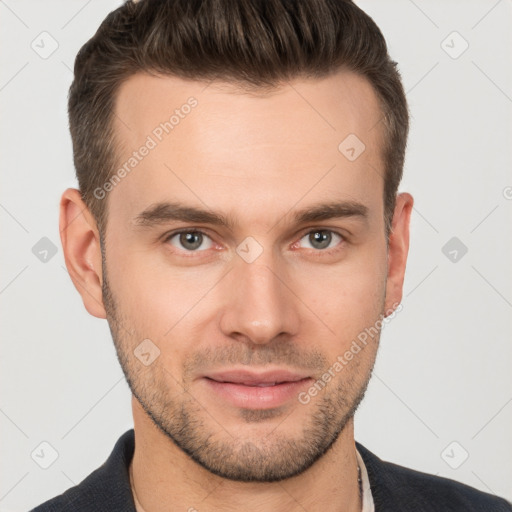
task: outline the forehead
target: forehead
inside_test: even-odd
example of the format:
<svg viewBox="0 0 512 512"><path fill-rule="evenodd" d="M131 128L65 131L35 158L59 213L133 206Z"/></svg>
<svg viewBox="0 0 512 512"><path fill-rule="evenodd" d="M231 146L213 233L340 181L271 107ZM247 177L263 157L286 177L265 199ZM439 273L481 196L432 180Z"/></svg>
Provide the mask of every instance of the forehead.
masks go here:
<svg viewBox="0 0 512 512"><path fill-rule="evenodd" d="M281 202L288 210L296 201L321 200L378 200L382 194L383 163L381 158L382 140L382 113L374 90L367 80L351 72L343 71L322 79L300 79L282 84L269 92L243 90L225 82L206 83L165 76L135 75L123 83L117 94L114 122L117 144L118 169L125 168L122 179L111 193L109 210L127 216L154 203L178 199L219 208L240 208L247 212L258 203L260 210L266 201Z"/></svg>
<svg viewBox="0 0 512 512"><path fill-rule="evenodd" d="M274 136L272 128L278 131L287 124L291 125L293 120L302 122L289 135L299 135L307 131L312 143L330 132L337 132L336 138L350 129L361 138L367 140L380 133L379 129L371 130L383 115L374 89L367 79L353 72L341 71L325 78L296 79L268 89L240 87L233 83L217 81L209 82L187 80L176 77L152 75L141 73L132 76L122 84L117 93L115 127L123 133L123 141L137 143L136 137L149 133L161 122L169 119L171 115L184 106L189 98L196 98L199 107L187 125L191 128L197 128L199 124L209 129L209 136L215 127L207 126L213 121L235 121L236 131L242 137L265 140ZM272 120L272 126L267 125L265 131L259 130L259 126L249 129L255 121L263 121L265 117Z"/></svg>

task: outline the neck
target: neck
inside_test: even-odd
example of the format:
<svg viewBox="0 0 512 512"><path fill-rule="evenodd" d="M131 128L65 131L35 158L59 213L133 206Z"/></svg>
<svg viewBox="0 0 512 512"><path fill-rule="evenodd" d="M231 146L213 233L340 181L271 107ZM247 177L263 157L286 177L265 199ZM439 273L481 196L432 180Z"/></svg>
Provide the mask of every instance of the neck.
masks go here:
<svg viewBox="0 0 512 512"><path fill-rule="evenodd" d="M135 451L130 467L130 473L137 512L168 512L177 510L203 512L243 510L248 512L273 511L302 512L329 511L359 512L361 508L358 479L358 470L353 432L353 421L348 422L344 430L326 454L307 470L299 475L279 482L264 483L238 482L225 479L211 473L196 463L155 426L134 398L133 407L135 438Z"/></svg>

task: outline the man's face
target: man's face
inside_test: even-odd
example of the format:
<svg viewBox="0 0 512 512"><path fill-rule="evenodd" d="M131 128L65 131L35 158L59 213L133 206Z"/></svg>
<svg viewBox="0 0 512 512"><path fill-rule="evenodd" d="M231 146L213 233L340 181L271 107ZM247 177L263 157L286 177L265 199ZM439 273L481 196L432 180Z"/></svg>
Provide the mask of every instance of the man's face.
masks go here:
<svg viewBox="0 0 512 512"><path fill-rule="evenodd" d="M138 151L137 161L110 193L103 279L104 302L118 355L134 395L159 428L203 467L223 477L238 480L272 481L292 476L310 467L333 443L350 420L366 389L379 343L376 335L339 370L336 364L362 332L375 325L394 298L386 297L387 253L384 222L381 114L373 88L361 77L345 72L320 80L297 80L269 94L251 95L219 83L206 84L169 77L132 76L119 90L115 123L120 168ZM176 215L176 207L202 210L228 221L220 224L207 217ZM326 204L342 208L334 217L332 209L304 217ZM353 133L365 144L365 150L355 159L362 147L353 136L340 151L338 145ZM160 126L175 113L171 129ZM322 377L330 368L332 377L326 382Z"/></svg>

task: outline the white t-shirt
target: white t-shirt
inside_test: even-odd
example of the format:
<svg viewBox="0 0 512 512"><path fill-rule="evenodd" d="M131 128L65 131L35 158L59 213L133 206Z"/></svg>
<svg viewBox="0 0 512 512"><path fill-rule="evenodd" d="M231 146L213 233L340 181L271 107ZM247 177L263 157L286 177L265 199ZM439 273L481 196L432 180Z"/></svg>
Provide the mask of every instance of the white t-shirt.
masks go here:
<svg viewBox="0 0 512 512"><path fill-rule="evenodd" d="M356 448L356 454L361 473L362 491L363 494L362 499L362 512L375 512L373 497L371 491L370 484L365 464Z"/></svg>

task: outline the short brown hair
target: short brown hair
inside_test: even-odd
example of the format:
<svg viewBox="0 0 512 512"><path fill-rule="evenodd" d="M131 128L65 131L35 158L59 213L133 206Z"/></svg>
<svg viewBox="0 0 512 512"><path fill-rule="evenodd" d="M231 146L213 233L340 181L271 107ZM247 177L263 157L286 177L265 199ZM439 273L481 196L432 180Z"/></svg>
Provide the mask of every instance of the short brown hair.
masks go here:
<svg viewBox="0 0 512 512"><path fill-rule="evenodd" d="M113 127L115 97L121 84L137 72L150 72L196 80L227 80L244 87L271 88L293 78L304 77L322 78L341 69L350 70L366 78L374 88L381 105L384 130L384 197L386 228L389 234L398 186L402 176L409 121L407 102L396 63L390 59L384 37L374 21L350 0L141 0L136 3L128 1L107 16L95 34L79 51L74 64L74 80L70 88L68 109L76 172L82 197L96 219L100 233L107 225L107 201L96 198L94 191L108 181L116 168L116 146Z"/></svg>

